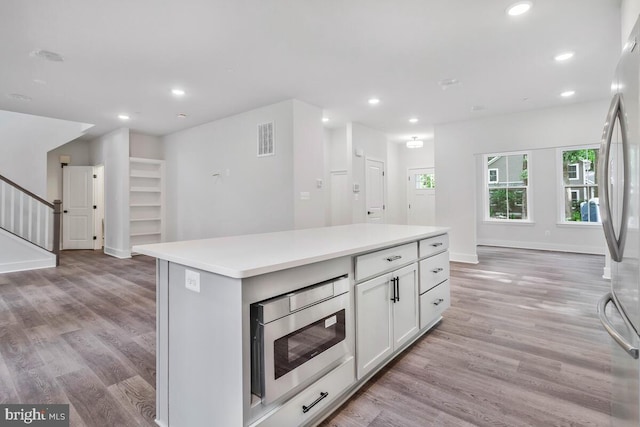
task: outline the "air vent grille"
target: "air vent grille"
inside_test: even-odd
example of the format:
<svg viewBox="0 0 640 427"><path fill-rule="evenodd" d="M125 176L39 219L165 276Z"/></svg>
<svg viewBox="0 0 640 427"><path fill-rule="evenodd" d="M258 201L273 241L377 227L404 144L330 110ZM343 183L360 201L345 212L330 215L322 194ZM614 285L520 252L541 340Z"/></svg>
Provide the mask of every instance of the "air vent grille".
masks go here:
<svg viewBox="0 0 640 427"><path fill-rule="evenodd" d="M258 124L258 148L257 153L258 157L270 156L275 154L275 147L274 122L270 122L268 123Z"/></svg>

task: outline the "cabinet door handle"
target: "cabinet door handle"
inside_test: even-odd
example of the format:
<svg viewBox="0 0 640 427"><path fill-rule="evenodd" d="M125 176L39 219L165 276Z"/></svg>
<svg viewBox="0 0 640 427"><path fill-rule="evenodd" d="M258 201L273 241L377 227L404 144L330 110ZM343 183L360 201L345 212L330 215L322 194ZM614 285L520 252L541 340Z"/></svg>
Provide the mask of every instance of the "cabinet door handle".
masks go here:
<svg viewBox="0 0 640 427"><path fill-rule="evenodd" d="M434 243L430 246L435 247L439 247L443 245L443 243L441 242L436 242L438 243Z"/></svg>
<svg viewBox="0 0 640 427"><path fill-rule="evenodd" d="M402 258L402 256L398 255L394 255L392 256L391 256L385 259L388 261L391 262Z"/></svg>
<svg viewBox="0 0 640 427"><path fill-rule="evenodd" d="M436 306L440 305L443 301L444 303L444 299L440 298L437 299L432 303Z"/></svg>
<svg viewBox="0 0 640 427"><path fill-rule="evenodd" d="M394 276L392 279L391 277L392 291L392 296L390 300L395 303L396 301L396 279Z"/></svg>
<svg viewBox="0 0 640 427"><path fill-rule="evenodd" d="M396 301L398 302L400 301L399 290L399 277L396 277L396 282L395 280L396 288Z"/></svg>
<svg viewBox="0 0 640 427"><path fill-rule="evenodd" d="M307 413L309 411L316 405L321 401L328 396L328 392L321 392L319 397L313 402L308 406L304 405L302 407L303 413Z"/></svg>
<svg viewBox="0 0 640 427"><path fill-rule="evenodd" d="M439 268L437 268L431 271L435 274L436 274L443 271L443 268L437 267Z"/></svg>

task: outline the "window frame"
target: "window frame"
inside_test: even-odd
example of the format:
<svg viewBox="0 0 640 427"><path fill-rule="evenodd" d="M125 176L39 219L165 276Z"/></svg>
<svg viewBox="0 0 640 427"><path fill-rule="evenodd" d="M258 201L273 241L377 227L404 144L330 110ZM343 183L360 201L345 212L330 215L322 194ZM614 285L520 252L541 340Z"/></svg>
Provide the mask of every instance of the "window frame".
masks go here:
<svg viewBox="0 0 640 427"><path fill-rule="evenodd" d="M557 164L556 171L557 176L556 180L558 188L557 195L557 225L576 227L602 227L601 222L583 221L569 221L566 219L565 204L565 194L568 190L572 192L580 190L574 190L573 187L592 187L599 188L597 173L595 177L595 184L589 185L588 184L578 185L571 184L565 185L563 178L563 153L567 151L588 150L594 150L599 153L600 144L583 144L585 145L558 147L556 150L556 160ZM577 168L578 178L568 178L568 181L574 181L579 180L579 171ZM586 176L586 172L584 169L584 162L582 162L583 176ZM569 165L577 165L581 168L580 163L571 163Z"/></svg>
<svg viewBox="0 0 640 427"><path fill-rule="evenodd" d="M484 189L483 193L484 199L484 222L500 224L529 224L533 223L532 192L531 168L533 159L531 151L516 151L512 152L503 152L487 153L482 156L483 181ZM489 181L489 170L498 168L488 168L489 157L521 156L527 155L527 184L520 186L489 187L488 185L497 181ZM495 218L490 218L490 190L496 188L524 189L527 203L527 219ZM499 183L499 170L496 174Z"/></svg>

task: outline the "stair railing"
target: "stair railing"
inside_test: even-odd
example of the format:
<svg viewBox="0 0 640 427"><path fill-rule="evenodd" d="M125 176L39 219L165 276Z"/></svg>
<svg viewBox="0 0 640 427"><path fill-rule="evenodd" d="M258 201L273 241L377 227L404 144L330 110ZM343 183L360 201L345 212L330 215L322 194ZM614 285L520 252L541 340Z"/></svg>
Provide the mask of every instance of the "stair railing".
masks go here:
<svg viewBox="0 0 640 427"><path fill-rule="evenodd" d="M44 249L56 255L56 265L59 265L60 235L61 207L61 200L55 200L52 204L5 177L0 174L0 227L8 232Z"/></svg>

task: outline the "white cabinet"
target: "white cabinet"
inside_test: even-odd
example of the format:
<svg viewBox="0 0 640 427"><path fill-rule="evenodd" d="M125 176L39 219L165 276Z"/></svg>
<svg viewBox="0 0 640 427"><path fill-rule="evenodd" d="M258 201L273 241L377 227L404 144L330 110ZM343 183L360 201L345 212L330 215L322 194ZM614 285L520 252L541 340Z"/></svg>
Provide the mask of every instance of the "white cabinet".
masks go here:
<svg viewBox="0 0 640 427"><path fill-rule="evenodd" d="M130 246L142 244L162 242L164 233L164 160L136 158L131 157L130 162L130 210L129 214L130 226Z"/></svg>
<svg viewBox="0 0 640 427"><path fill-rule="evenodd" d="M363 377L416 335L419 329L417 264L414 263L407 266L356 285L356 343L357 375L359 379Z"/></svg>

